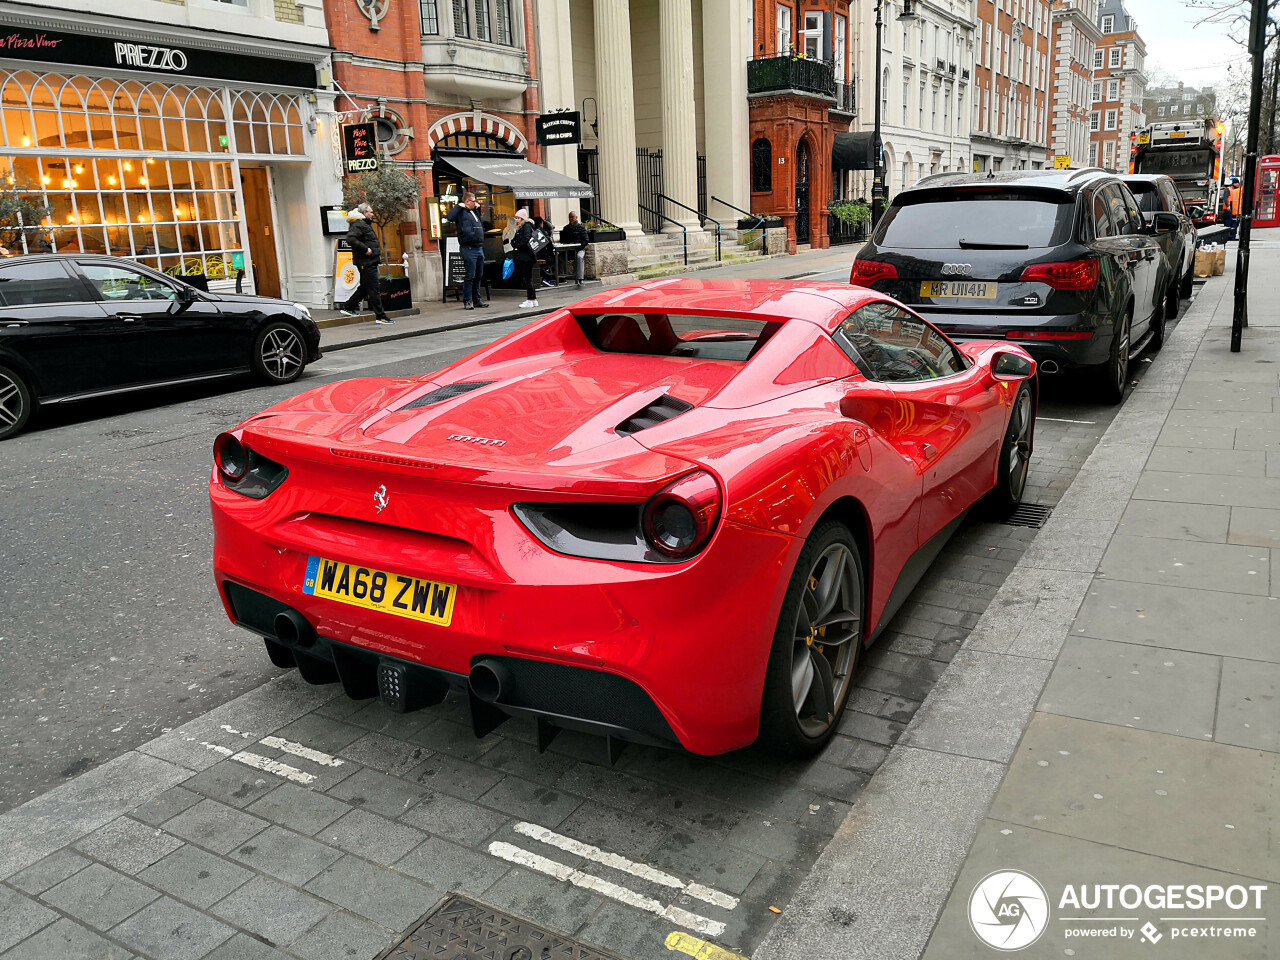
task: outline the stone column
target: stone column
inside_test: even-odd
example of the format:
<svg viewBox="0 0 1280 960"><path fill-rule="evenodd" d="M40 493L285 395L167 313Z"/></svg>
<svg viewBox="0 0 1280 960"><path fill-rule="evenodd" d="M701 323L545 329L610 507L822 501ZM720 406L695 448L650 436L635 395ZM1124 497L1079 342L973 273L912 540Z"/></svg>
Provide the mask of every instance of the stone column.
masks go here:
<svg viewBox="0 0 1280 960"><path fill-rule="evenodd" d="M727 224L733 224L740 214L709 199L714 195L744 210L751 210L749 151L750 137L745 65L752 51L751 24L742 15L738 0L702 0L704 116L707 168L708 214Z"/></svg>
<svg viewBox="0 0 1280 960"><path fill-rule="evenodd" d="M535 7L539 45L541 113L577 109L574 86L572 41L573 35L569 0L540 0ZM548 169L578 179L578 145L573 145L543 146L543 163ZM569 210L579 211L578 200L553 199L544 202L547 218L558 228L566 224Z"/></svg>
<svg viewBox="0 0 1280 960"><path fill-rule="evenodd" d="M668 196L686 207L697 209L697 151L692 39L692 14L689 0L659 0L660 22L659 38L662 83L663 163L664 187ZM692 232L700 228L698 216L671 203L664 212ZM663 223L662 232L680 232L675 224Z"/></svg>
<svg viewBox="0 0 1280 960"><path fill-rule="evenodd" d="M626 230L629 237L640 237L643 232L638 216L634 98L629 11L629 0L594 0L595 28L595 55L599 108L599 181L604 217Z"/></svg>

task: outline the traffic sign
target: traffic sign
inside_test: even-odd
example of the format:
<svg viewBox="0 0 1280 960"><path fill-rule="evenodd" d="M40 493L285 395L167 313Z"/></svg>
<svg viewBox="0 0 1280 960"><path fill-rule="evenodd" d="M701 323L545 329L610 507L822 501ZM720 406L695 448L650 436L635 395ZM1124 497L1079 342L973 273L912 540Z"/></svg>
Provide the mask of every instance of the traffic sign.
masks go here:
<svg viewBox="0 0 1280 960"><path fill-rule="evenodd" d="M1071 155L1056 155L1054 158L1054 169L1063 169L1071 167Z"/></svg>

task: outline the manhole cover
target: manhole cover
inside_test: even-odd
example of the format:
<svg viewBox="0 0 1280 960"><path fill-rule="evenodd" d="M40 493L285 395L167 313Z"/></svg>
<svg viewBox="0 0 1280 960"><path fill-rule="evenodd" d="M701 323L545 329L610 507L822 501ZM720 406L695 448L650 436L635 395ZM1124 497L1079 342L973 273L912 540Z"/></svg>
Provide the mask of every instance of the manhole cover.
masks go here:
<svg viewBox="0 0 1280 960"><path fill-rule="evenodd" d="M1019 526L1035 528L1043 527L1049 516L1052 508L1043 505L1030 503L1022 503L1007 517L1002 522L1006 525Z"/></svg>
<svg viewBox="0 0 1280 960"><path fill-rule="evenodd" d="M461 896L452 894L424 920L399 941L378 955L374 960L622 960L618 956L549 930L531 922Z"/></svg>

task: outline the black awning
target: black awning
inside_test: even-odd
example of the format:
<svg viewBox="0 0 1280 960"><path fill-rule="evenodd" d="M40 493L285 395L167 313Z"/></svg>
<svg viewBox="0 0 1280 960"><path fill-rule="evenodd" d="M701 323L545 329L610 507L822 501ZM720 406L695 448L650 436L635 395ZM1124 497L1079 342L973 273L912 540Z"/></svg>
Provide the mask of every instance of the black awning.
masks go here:
<svg viewBox="0 0 1280 960"><path fill-rule="evenodd" d="M875 168L874 132L840 132L835 134L832 152L832 170L871 170Z"/></svg>
<svg viewBox="0 0 1280 960"><path fill-rule="evenodd" d="M439 160L471 179L494 186L510 187L519 197L528 199L581 198L594 196L590 185L558 173L519 157L453 154L440 156Z"/></svg>

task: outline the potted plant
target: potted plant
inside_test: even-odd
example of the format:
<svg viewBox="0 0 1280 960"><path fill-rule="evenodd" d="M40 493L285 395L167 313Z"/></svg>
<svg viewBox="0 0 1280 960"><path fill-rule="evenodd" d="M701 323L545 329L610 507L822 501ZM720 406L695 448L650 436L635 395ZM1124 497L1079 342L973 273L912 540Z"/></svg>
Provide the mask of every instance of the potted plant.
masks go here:
<svg viewBox="0 0 1280 960"><path fill-rule="evenodd" d="M775 215L763 214L758 216L748 216L740 217L737 223L737 229L741 231L761 229L779 228L783 226L783 219Z"/></svg>
<svg viewBox="0 0 1280 960"><path fill-rule="evenodd" d="M842 200L829 203L828 210L831 215L842 222L854 227L869 223L871 218L871 208L864 200Z"/></svg>
<svg viewBox="0 0 1280 960"><path fill-rule="evenodd" d="M588 231L588 243L599 243L626 240L626 234L624 230L610 223L591 218L584 221L584 225Z"/></svg>

